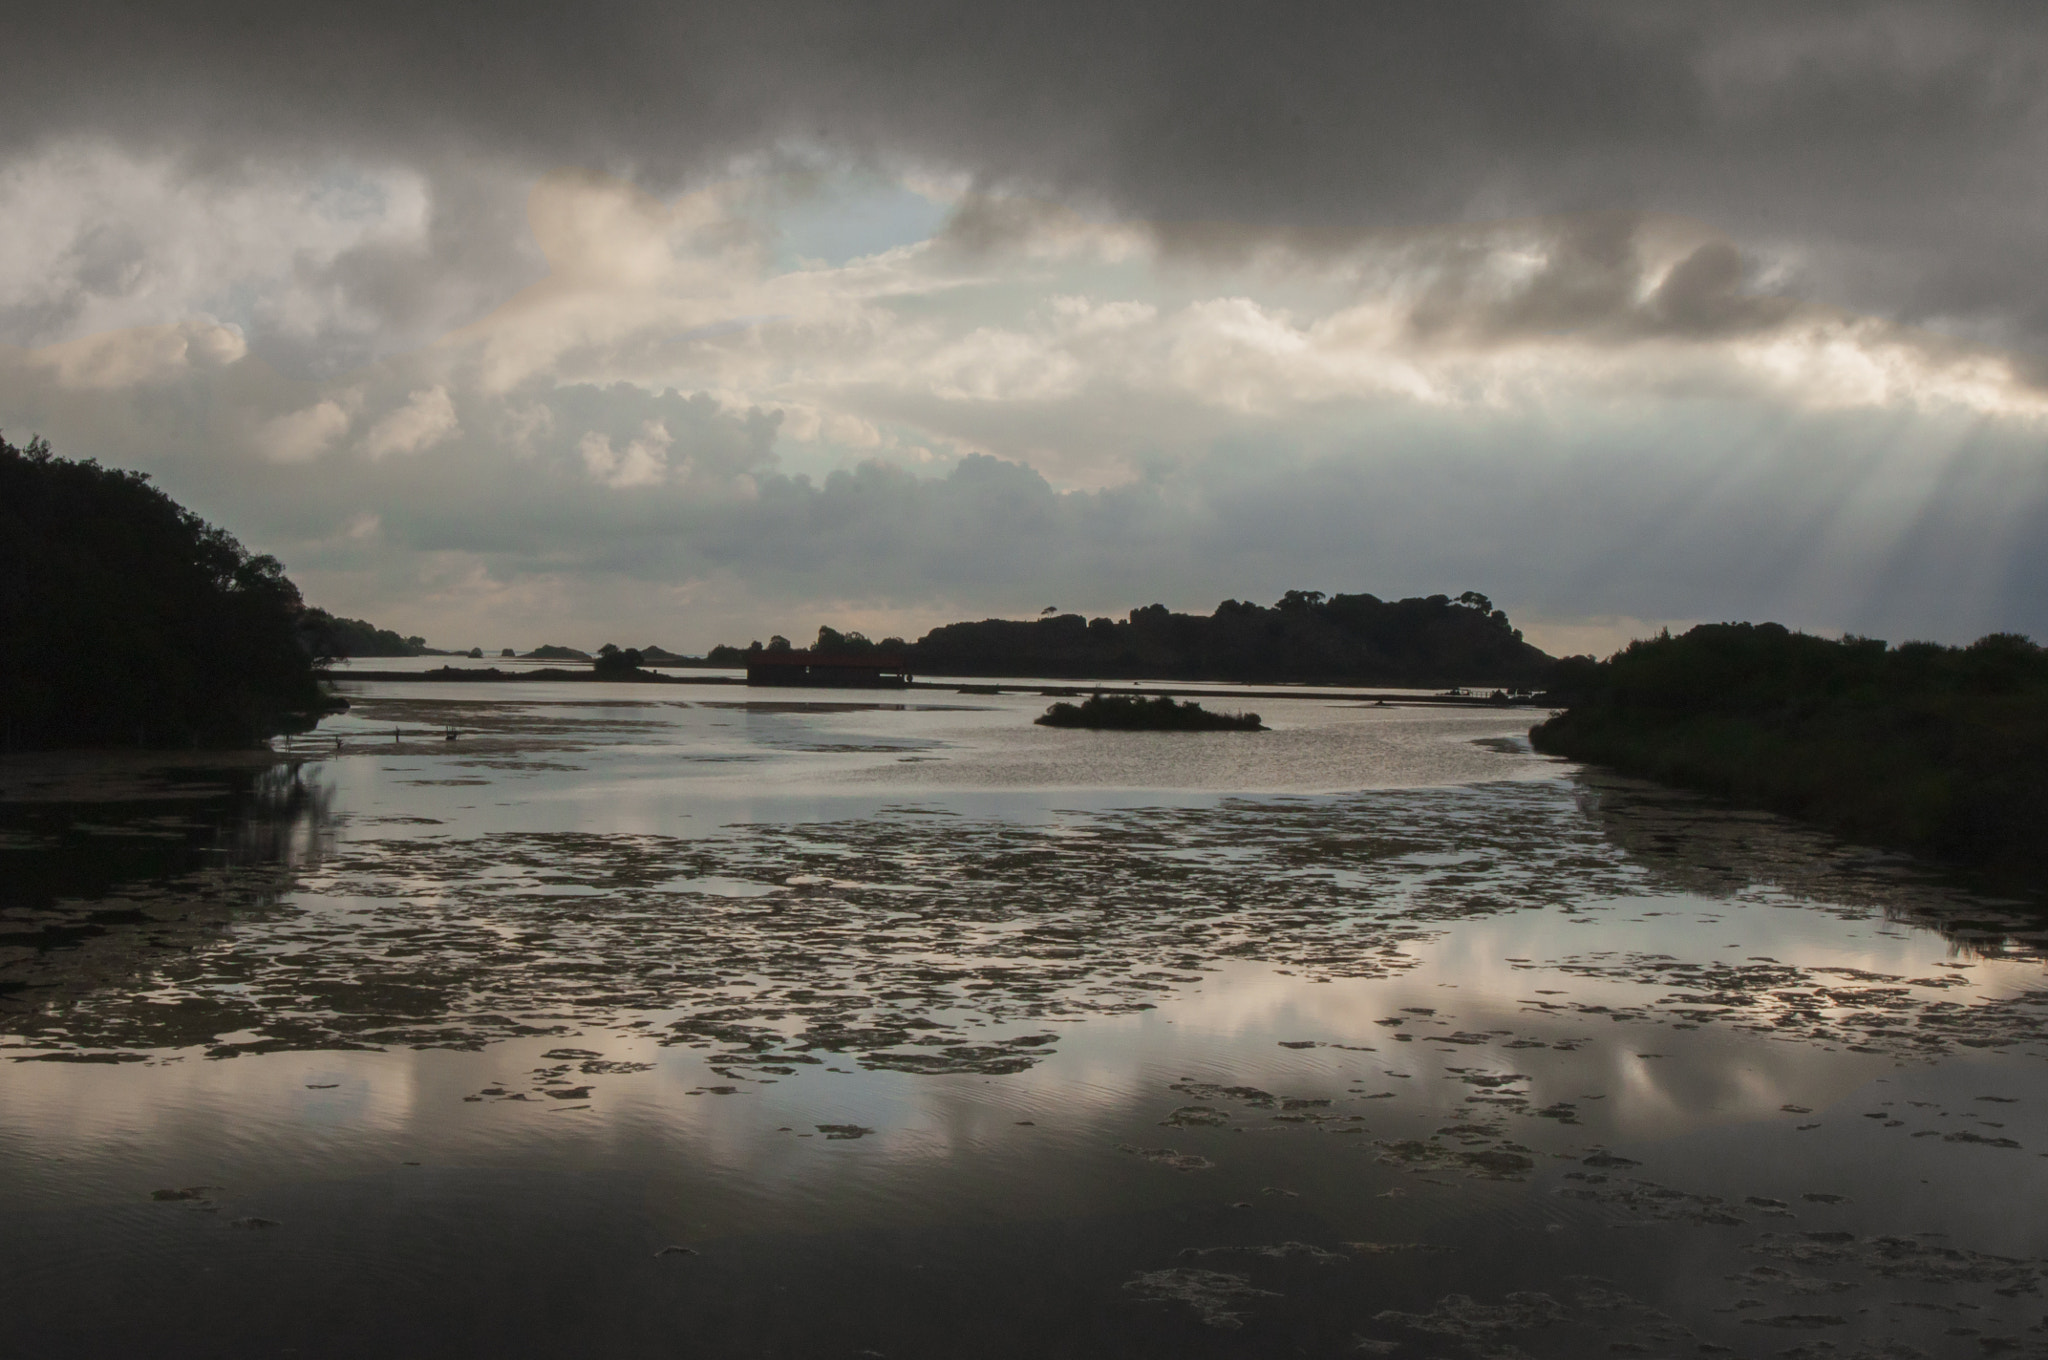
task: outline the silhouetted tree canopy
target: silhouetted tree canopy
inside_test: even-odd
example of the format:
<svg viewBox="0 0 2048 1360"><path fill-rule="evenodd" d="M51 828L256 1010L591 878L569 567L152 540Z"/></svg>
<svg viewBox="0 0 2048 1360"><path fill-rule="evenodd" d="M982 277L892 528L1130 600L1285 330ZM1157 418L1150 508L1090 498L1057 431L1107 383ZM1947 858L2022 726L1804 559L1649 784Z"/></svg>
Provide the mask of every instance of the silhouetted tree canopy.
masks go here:
<svg viewBox="0 0 2048 1360"><path fill-rule="evenodd" d="M593 670L599 677L623 677L637 674L646 658L639 649L620 649L616 645L608 643L600 648L594 660Z"/></svg>
<svg viewBox="0 0 2048 1360"><path fill-rule="evenodd" d="M228 532L206 523L135 473L55 457L41 439L19 448L0 438L0 741L12 750L101 745L238 744L308 727L330 703L320 688L315 642L303 628L301 595L274 558L249 554Z"/></svg>
<svg viewBox="0 0 2048 1360"><path fill-rule="evenodd" d="M1227 599L1208 617L1173 613L1158 603L1131 610L1123 621L1061 613L1029 620L993 619L940 626L910 645L893 636L877 644L861 634L820 627L815 651L841 654L877 651L902 657L911 670L928 675L1186 679L1394 684L1427 687L1458 685L1532 687L1545 683L1553 659L1524 641L1507 617L1478 592L1385 601L1369 596L1291 590L1270 608ZM721 644L707 654L710 664L745 665L748 650Z"/></svg>
<svg viewBox="0 0 2048 1360"><path fill-rule="evenodd" d="M337 659L413 656L426 654L424 638L402 637L391 630L378 628L364 620L341 618L317 608L307 608L302 614L301 627L316 655Z"/></svg>
<svg viewBox="0 0 2048 1360"><path fill-rule="evenodd" d="M1825 639L1768 623L1704 625L1682 635L1639 640L1603 663L1577 657L1560 664L1551 691L1570 708L1531 732L1537 748L1814 820L1856 838L2023 874L2048 868L2048 650L2016 634L1992 634L1962 648L1914 641L1896 647L1868 638Z"/></svg>
<svg viewBox="0 0 2048 1360"><path fill-rule="evenodd" d="M862 654L874 651L877 645L860 631L842 633L827 626L820 626L812 651L821 654Z"/></svg>
<svg viewBox="0 0 2048 1360"><path fill-rule="evenodd" d="M1227 599L1209 616L1172 613L1159 603L1132 610L1123 621L1064 614L1028 621L994 620L951 624L932 630L910 649L911 665L923 674L1189 679L1395 684L1428 687L1451 685L1524 686L1542 683L1552 659L1529 643L1485 597L1470 591L1455 601L1444 594L1386 602L1371 595L1290 590L1271 607Z"/></svg>

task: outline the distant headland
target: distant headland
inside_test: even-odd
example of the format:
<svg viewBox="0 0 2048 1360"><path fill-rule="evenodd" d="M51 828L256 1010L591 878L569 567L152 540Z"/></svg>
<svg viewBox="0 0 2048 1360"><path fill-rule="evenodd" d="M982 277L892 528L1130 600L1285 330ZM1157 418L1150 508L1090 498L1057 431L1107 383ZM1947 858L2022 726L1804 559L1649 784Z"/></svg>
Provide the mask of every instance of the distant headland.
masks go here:
<svg viewBox="0 0 2048 1360"><path fill-rule="evenodd" d="M656 647L624 648L608 643L595 653L557 644L501 651L499 658L551 663L545 673L452 667L428 675L449 679L588 678L662 680L648 667L740 669L786 684L821 683L812 672L821 668L902 676L994 677L1075 680L1215 681L1257 684L1368 686L1530 694L1544 687L1557 661L1523 639L1506 614L1477 592L1386 601L1371 595L1292 590L1270 607L1226 599L1210 616L1171 612L1158 603L1131 610L1123 619L1051 613L1034 620L989 619L938 626L914 642L821 626L812 645L800 649L780 634L744 647L720 643L698 658ZM347 621L358 631L350 636L397 637L359 621ZM398 653L338 649L336 655L367 658ZM482 649L453 654L422 647L415 654L484 656Z"/></svg>
<svg viewBox="0 0 2048 1360"><path fill-rule="evenodd" d="M1383 601L1372 595L1289 590L1272 606L1226 599L1208 616L1172 612L1159 603L1132 610L1122 619L1049 611L1036 620L989 619L938 626L914 642L821 628L813 652L833 655L890 654L918 675L1039 677L1051 679L1127 679L1522 689L1542 688L1555 660L1523 639L1504 613L1478 592ZM765 645L712 647L705 660L711 665L746 666L753 655L791 648L778 636Z"/></svg>

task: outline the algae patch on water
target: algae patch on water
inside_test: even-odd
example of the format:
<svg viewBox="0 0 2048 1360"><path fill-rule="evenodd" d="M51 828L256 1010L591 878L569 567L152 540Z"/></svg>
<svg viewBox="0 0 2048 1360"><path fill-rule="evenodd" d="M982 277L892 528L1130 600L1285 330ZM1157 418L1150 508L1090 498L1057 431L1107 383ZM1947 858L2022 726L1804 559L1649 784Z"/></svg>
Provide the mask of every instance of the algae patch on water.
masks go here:
<svg viewBox="0 0 2048 1360"><path fill-rule="evenodd" d="M952 815L939 822L918 804L842 820L740 824L693 836L591 831L382 836L366 821L293 864L262 862L117 885L98 897L51 899L8 921L20 945L0 951L0 1004L20 1042L55 1057L207 1046L209 1055L400 1046L472 1049L509 1037L613 1030L706 1050L723 1075L793 1076L838 1054L865 1068L930 1075L1020 1073L1054 1050L1063 1022L1148 1009L1232 961L1261 962L1307 981L1392 979L1416 966L1418 950L1464 921L1546 909L1564 924L1669 891L1668 878L1709 872L1719 900L1969 926L1972 949L2037 947L2015 916L1963 898L1944 919L1942 892L1908 876L1870 871L1799 832L1744 816L1718 821L1691 806L1613 783L1524 783L1074 812L1040 824ZM1718 1025L1901 1056L2048 1042L2048 993L1951 1001L1962 974L1953 968L1923 977L1747 960L1735 963L1618 951L1543 959L1526 952L1507 966L1525 973L1653 988L1636 1001L1582 1000L1542 987L1523 1006L1553 1019ZM1407 1044L1569 1050L1579 1038L1468 1031L1422 1006L1381 1022ZM1187 1085L1184 1096L1212 1108L1244 1100L1311 1124L1315 1116L1265 1093ZM1470 1073L1473 1103L1520 1111L1525 1088L1499 1073ZM1366 1053L1349 1035L1286 1043ZM1567 1100L1527 1112L1564 1123L1580 1116ZM1705 845L1690 857L1675 851L1681 834ZM81 948L37 947L78 933Z"/></svg>

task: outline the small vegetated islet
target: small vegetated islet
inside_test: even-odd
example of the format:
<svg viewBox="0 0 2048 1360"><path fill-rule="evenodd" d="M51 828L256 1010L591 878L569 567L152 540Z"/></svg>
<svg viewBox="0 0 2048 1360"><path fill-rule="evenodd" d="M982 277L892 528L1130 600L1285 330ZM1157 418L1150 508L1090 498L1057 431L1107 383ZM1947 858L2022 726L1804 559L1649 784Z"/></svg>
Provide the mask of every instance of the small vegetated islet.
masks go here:
<svg viewBox="0 0 2048 1360"><path fill-rule="evenodd" d="M1164 695L1148 698L1135 695L1096 694L1078 704L1056 701L1036 722L1040 725L1055 727L1155 731L1265 731L1258 713L1229 714L1209 712L1193 701L1180 702Z"/></svg>

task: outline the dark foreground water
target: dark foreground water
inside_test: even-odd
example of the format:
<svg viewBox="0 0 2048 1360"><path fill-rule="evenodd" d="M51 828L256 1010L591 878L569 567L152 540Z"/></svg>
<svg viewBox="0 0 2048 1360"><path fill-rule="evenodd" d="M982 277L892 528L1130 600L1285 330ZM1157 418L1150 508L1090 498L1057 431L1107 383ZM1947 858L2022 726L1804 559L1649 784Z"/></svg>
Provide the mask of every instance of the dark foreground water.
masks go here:
<svg viewBox="0 0 2048 1360"><path fill-rule="evenodd" d="M1105 734L1032 728L1042 698L928 695L878 705L756 690L364 685L336 751L235 769L17 760L0 773L0 1351L23 1356L1875 1356L2048 1354L2048 998L2034 918L1891 858L1527 753L1524 715L1263 701L1270 734Z"/></svg>

